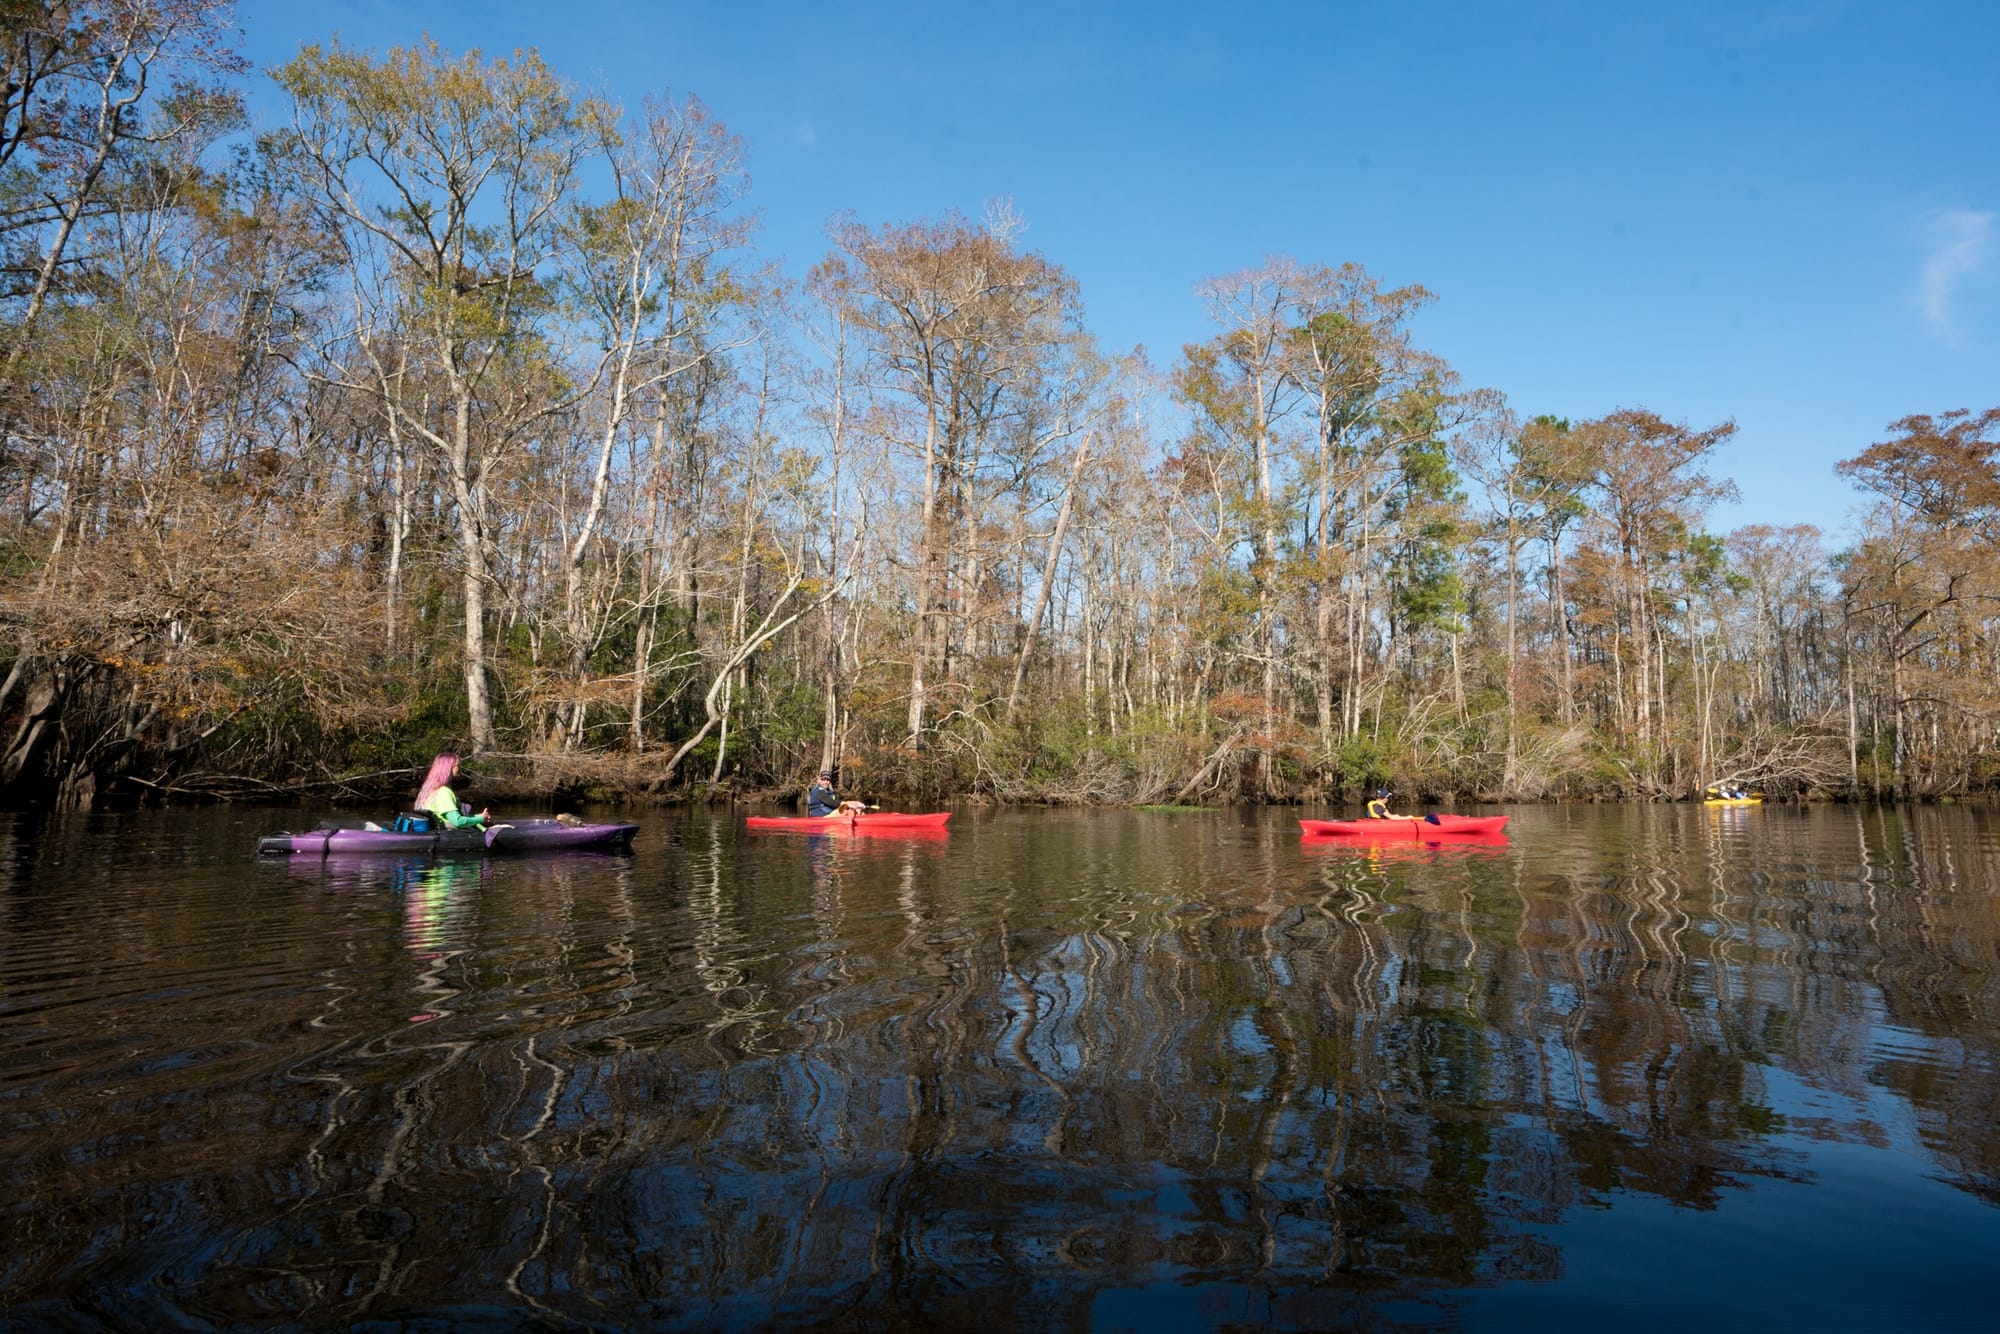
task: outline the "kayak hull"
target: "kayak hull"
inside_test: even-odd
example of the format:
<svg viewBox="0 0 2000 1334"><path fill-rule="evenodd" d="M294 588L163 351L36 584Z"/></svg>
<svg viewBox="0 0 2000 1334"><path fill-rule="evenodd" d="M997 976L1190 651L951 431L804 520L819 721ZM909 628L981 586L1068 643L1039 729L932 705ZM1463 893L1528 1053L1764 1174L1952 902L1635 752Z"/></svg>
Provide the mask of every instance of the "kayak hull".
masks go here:
<svg viewBox="0 0 2000 1334"><path fill-rule="evenodd" d="M1404 840L1414 841L1457 836L1491 837L1502 834L1509 816L1474 817L1439 814L1435 822L1422 818L1339 820L1299 820L1303 835L1310 836L1339 836L1393 841Z"/></svg>
<svg viewBox="0 0 2000 1334"><path fill-rule="evenodd" d="M951 813L920 813L872 812L821 817L746 817L746 827L755 830L802 832L893 832L923 830L943 830Z"/></svg>
<svg viewBox="0 0 2000 1334"><path fill-rule="evenodd" d="M1745 798L1705 798L1703 802L1704 806L1719 807L1743 807L1761 805L1763 801L1763 797L1747 797Z"/></svg>
<svg viewBox="0 0 2000 1334"><path fill-rule="evenodd" d="M324 827L304 833L279 832L261 837L257 849L262 856L325 856L360 854L420 855L431 854L484 855L559 850L605 850L629 847L638 825L621 823L579 823L540 818L504 822L487 829L443 829L421 832L406 832L349 825Z"/></svg>

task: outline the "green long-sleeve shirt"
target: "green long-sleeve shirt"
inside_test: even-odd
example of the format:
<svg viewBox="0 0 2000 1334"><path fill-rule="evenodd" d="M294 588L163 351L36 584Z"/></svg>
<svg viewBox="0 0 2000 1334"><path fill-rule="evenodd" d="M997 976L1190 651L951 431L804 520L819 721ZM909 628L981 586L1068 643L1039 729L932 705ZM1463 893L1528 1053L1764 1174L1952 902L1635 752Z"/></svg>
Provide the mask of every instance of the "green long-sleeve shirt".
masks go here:
<svg viewBox="0 0 2000 1334"><path fill-rule="evenodd" d="M483 827L485 822L481 816L460 814L458 797L449 787L441 787L433 793L423 812L436 818L448 828Z"/></svg>

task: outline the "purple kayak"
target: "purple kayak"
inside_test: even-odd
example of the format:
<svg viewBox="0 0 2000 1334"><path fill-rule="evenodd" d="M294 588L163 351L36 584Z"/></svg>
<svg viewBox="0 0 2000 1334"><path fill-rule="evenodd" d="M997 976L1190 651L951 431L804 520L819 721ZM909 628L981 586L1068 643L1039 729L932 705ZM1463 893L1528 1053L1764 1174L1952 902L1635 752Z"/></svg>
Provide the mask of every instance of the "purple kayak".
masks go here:
<svg viewBox="0 0 2000 1334"><path fill-rule="evenodd" d="M418 854L482 854L591 849L598 850L628 848L639 826L625 823L594 823L548 818L531 818L498 823L487 829L408 831L349 823L324 826L309 832L268 834L259 839L258 852L262 855L327 855L363 853Z"/></svg>

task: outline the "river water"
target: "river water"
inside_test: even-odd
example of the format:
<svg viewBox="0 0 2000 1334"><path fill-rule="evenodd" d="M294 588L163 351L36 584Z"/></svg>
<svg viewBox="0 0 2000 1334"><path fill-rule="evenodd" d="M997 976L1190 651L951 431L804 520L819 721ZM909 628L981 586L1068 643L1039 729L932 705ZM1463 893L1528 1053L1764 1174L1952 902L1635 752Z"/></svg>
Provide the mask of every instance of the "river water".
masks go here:
<svg viewBox="0 0 2000 1334"><path fill-rule="evenodd" d="M0 1324L12 1328L1001 1328L1072 1329L1624 1327L1989 1328L2000 1239L2000 818L1970 809L1519 807L1501 843L1304 844L1290 812L958 812L944 837L761 834L720 812L647 812L631 855L452 860L254 858L257 834L312 823L297 812L234 809L0 822Z"/></svg>

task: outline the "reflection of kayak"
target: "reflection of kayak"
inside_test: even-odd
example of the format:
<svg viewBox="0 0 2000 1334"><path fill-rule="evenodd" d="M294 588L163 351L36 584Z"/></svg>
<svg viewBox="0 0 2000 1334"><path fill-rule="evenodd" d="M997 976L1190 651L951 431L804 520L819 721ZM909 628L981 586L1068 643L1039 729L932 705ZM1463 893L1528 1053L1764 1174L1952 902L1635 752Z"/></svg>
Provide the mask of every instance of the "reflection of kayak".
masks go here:
<svg viewBox="0 0 2000 1334"><path fill-rule="evenodd" d="M1460 832L1412 839L1400 835L1390 838L1302 834L1298 847L1306 854L1394 860L1420 860L1501 856L1512 846L1505 833Z"/></svg>
<svg viewBox="0 0 2000 1334"><path fill-rule="evenodd" d="M1750 796L1741 798L1730 798L1710 797L1704 798L1703 804L1707 806L1724 807L1733 807L1752 806L1761 804L1764 799L1760 796Z"/></svg>
<svg viewBox="0 0 2000 1334"><path fill-rule="evenodd" d="M1392 840L1418 840L1467 835L1495 835L1501 833L1509 816L1475 817L1439 814L1429 818L1409 817L1384 819L1336 820L1299 820L1302 831L1307 836L1334 835Z"/></svg>
<svg viewBox="0 0 2000 1334"><path fill-rule="evenodd" d="M261 837L257 845L261 855L405 854L481 854L576 849L607 849L628 847L638 828L637 824L572 822L550 818L535 818L499 823L487 829L400 831L385 828L369 829L357 824L329 825L304 833L281 832Z"/></svg>
<svg viewBox="0 0 2000 1334"><path fill-rule="evenodd" d="M891 831L942 830L951 816L949 812L912 814L892 812L869 812L825 817L746 817L746 827L751 829L808 832L852 831L856 832Z"/></svg>
<svg viewBox="0 0 2000 1334"><path fill-rule="evenodd" d="M476 887L492 876L493 857L463 856L438 857L427 852L386 855L365 853L351 854L272 856L264 860L272 871L282 870L287 876L336 888L392 887L400 890L416 883L428 888ZM629 865L633 859L630 847L546 849L521 855L537 868L567 868L572 871L593 865Z"/></svg>
<svg viewBox="0 0 2000 1334"><path fill-rule="evenodd" d="M761 829L749 831L761 835L776 834L792 847L798 842L833 841L845 844L871 844L880 848L918 844L948 844L953 836L950 827L943 825L909 825L883 826L855 825L845 820L824 822L820 828Z"/></svg>

